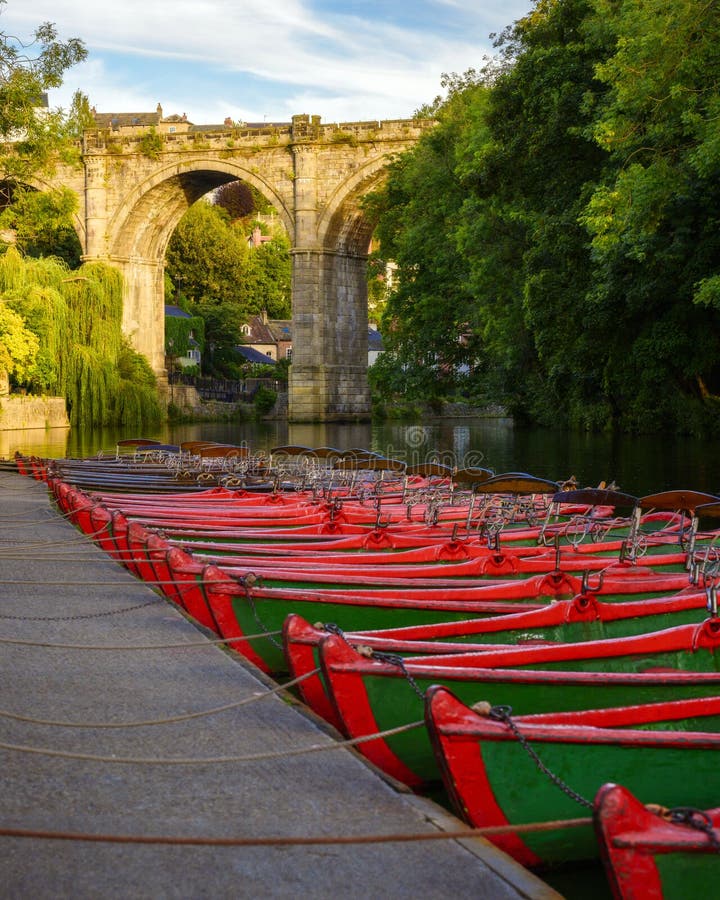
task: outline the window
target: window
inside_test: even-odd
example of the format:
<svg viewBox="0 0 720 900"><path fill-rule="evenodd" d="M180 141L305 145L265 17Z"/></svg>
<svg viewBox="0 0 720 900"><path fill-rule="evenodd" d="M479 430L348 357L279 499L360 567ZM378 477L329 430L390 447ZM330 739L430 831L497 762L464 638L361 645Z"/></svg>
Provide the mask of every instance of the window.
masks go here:
<svg viewBox="0 0 720 900"><path fill-rule="evenodd" d="M290 347L286 349L286 358L291 361L292 359L292 348Z"/></svg>

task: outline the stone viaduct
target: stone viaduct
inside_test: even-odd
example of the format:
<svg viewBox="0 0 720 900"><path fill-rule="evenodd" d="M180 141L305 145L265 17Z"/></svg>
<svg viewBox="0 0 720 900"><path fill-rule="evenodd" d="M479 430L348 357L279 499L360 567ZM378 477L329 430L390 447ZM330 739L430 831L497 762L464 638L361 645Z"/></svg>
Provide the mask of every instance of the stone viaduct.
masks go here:
<svg viewBox="0 0 720 900"><path fill-rule="evenodd" d="M83 141L82 168L58 170L52 181L73 188L80 200L76 226L85 259L105 261L122 269L125 281L123 326L134 347L146 356L162 382L166 377L164 358L164 260L166 247L178 222L190 205L217 186L240 179L257 188L277 211L291 239L293 267L292 293L293 353L289 389L289 415L292 421L324 421L361 419L368 417L366 259L374 224L362 213L361 197L380 183L390 157L412 146L433 122L409 120L324 125L318 116L297 115L288 126L204 130L160 135L162 143L149 154L142 133L115 135L111 130L87 131Z"/></svg>

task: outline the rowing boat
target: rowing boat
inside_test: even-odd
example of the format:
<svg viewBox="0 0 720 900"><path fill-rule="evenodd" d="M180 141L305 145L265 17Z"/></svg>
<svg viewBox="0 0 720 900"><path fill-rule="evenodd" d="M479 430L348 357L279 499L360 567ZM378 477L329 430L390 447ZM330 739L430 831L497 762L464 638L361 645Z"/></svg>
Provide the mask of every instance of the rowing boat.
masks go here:
<svg viewBox="0 0 720 900"><path fill-rule="evenodd" d="M615 778L643 799L670 805L706 806L716 797L715 782L716 757L720 748L720 696L563 713L517 716L484 703L470 709L446 688L438 685L427 690L425 719L446 790L457 812L473 827L515 825L542 820L561 821L578 816L584 806L588 808L600 785ZM596 857L599 851L591 825L524 834L508 832L490 839L528 867L571 862ZM683 773L681 777L667 777L669 772Z"/></svg>
<svg viewBox="0 0 720 900"><path fill-rule="evenodd" d="M342 633L343 639L356 649L405 656L422 656L484 651L497 644L538 645L542 643L586 641L630 636L681 624L696 623L702 619L707 601L706 591L690 588L668 597L613 602L600 601L590 592L581 593L569 600L560 600L538 609L476 619L356 632L341 631L335 623L311 623L298 613L291 613L285 619L282 636L285 661L291 678L298 680L297 690L305 703L337 728L341 725L317 668L319 643L330 633Z"/></svg>
<svg viewBox="0 0 720 900"><path fill-rule="evenodd" d="M685 900L692 897L711 896L720 876L720 808L694 808L691 800L683 796L678 807L671 809L655 806L646 806L625 787L610 783L602 787L595 798L595 827L609 884L616 900ZM683 785L686 769L682 778L668 778ZM718 802L715 796L710 802Z"/></svg>
<svg viewBox="0 0 720 900"><path fill-rule="evenodd" d="M403 726L416 720L424 692L433 684L446 684L468 705L480 700L511 707L517 715L545 712L562 712L586 709L589 703L598 708L651 702L689 699L720 693L720 658L715 652L720 645L720 620L711 618L698 625L682 625L652 633L610 640L492 650L486 652L415 658L384 656L371 651L367 656L360 654L338 635L329 635L320 642L319 653L324 681L345 735L356 738ZM426 732L401 733L361 745L360 751L388 773L417 789L435 782L439 775Z"/></svg>

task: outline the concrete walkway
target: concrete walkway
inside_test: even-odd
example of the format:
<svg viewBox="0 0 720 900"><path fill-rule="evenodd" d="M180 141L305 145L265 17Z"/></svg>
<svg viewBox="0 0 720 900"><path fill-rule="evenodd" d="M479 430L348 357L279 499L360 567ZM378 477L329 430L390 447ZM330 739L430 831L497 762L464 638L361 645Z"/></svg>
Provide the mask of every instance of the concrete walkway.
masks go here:
<svg viewBox="0 0 720 900"><path fill-rule="evenodd" d="M215 645L176 608L132 577L51 510L44 484L0 470L0 755L1 827L98 834L227 837L346 835L424 832L459 829L462 823L429 801L398 791L348 749L275 760L170 764L169 759L203 760L334 743L334 737L298 705L271 694L260 702L185 721L117 728L88 727L94 724L152 722L191 712L201 712L268 691L268 683L252 666ZM240 897L375 898L548 898L560 896L481 839L337 846L273 847L210 847L100 843L0 836L0 895L4 898L236 898ZM132 763L96 761L28 752L31 747L65 753L145 760ZM39 642L117 647L111 650L42 647ZM125 648L186 643L182 649L131 650Z"/></svg>

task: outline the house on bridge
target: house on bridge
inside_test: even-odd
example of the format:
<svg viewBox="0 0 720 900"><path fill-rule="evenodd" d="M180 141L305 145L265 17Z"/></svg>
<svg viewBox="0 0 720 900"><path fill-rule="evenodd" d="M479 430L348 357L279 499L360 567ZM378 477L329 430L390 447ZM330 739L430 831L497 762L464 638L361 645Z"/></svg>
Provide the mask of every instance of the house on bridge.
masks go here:
<svg viewBox="0 0 720 900"><path fill-rule="evenodd" d="M95 121L96 128L116 132L120 134L131 135L141 134L148 129L153 128L160 134L182 134L191 131L194 126L189 122L185 113L181 115L175 114L164 117L162 106L158 103L155 112L105 113L98 113L94 106L91 111Z"/></svg>
<svg viewBox="0 0 720 900"><path fill-rule="evenodd" d="M246 129L288 128L290 123L256 123L234 122L229 116L222 124L196 125L188 120L186 113L164 116L162 105L158 103L155 111L112 113L99 113L94 106L91 110L97 129L110 131L129 136L138 135L152 128L159 134L168 135L195 133L232 131L239 128ZM47 95L43 95L46 101Z"/></svg>

